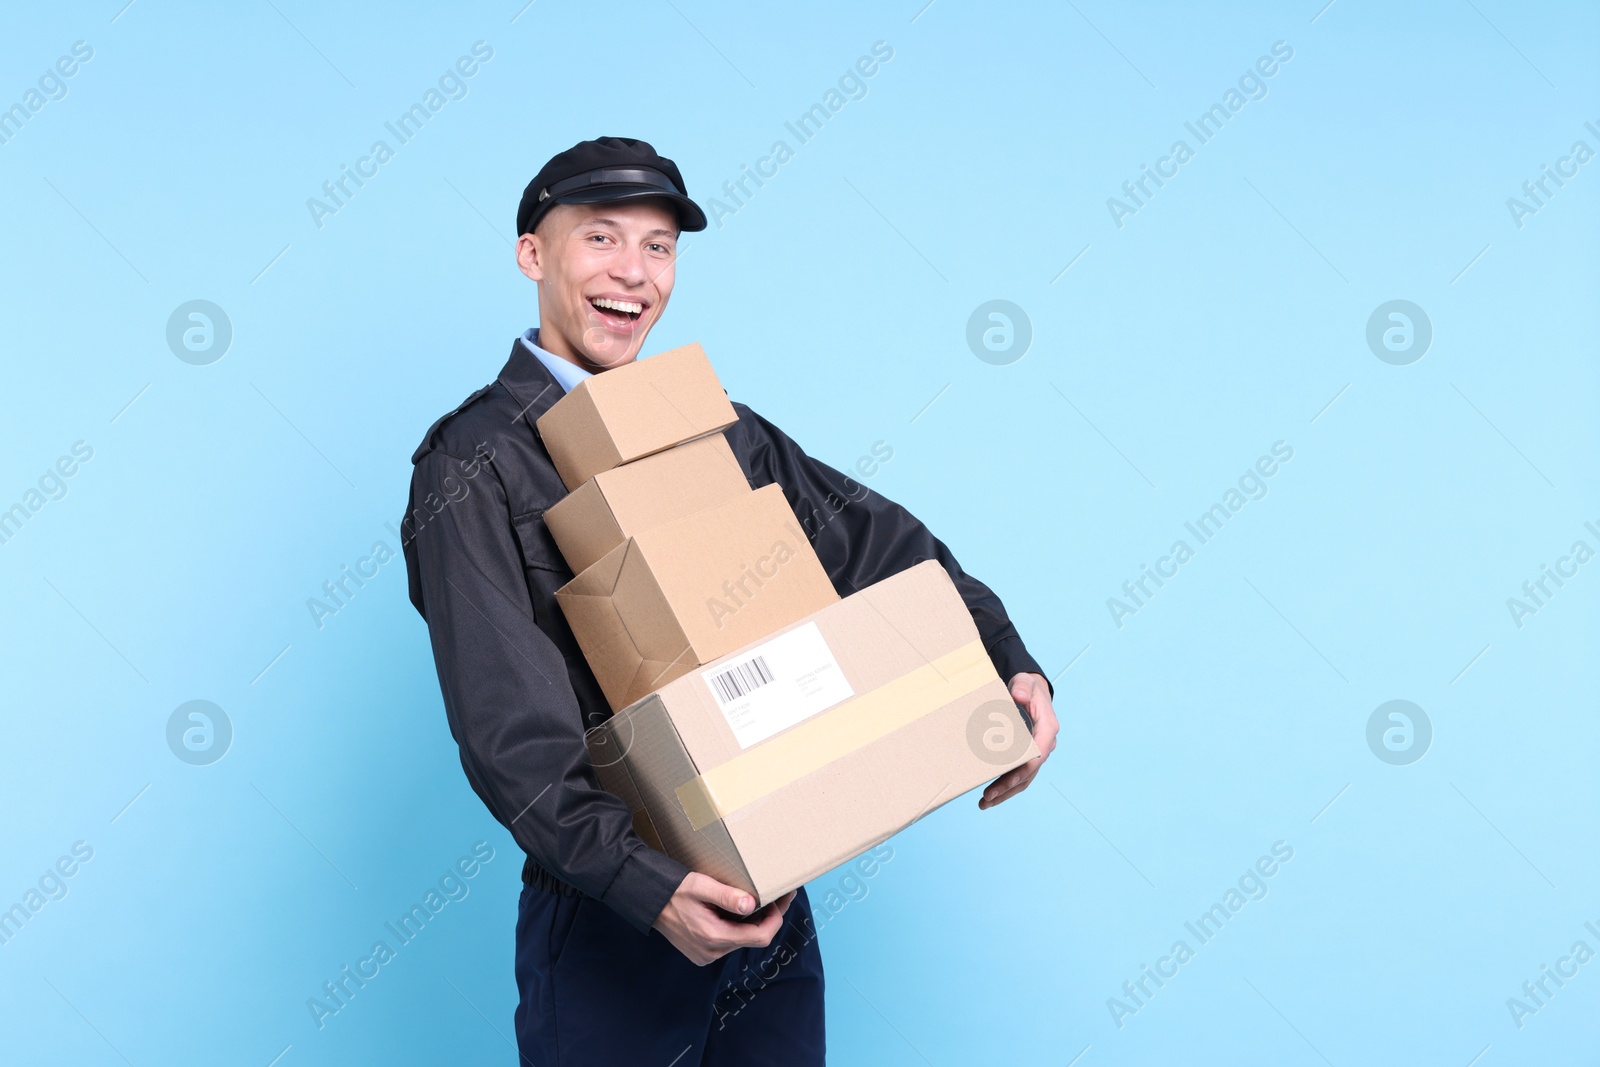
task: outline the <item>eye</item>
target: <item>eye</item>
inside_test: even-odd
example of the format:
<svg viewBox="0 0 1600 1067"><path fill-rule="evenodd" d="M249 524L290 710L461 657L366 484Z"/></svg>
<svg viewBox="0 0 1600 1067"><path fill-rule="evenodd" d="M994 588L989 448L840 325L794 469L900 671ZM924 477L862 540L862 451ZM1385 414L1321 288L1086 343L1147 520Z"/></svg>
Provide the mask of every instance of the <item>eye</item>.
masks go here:
<svg viewBox="0 0 1600 1067"><path fill-rule="evenodd" d="M591 235L590 240L598 242L604 242L609 240L609 236L602 234Z"/></svg>

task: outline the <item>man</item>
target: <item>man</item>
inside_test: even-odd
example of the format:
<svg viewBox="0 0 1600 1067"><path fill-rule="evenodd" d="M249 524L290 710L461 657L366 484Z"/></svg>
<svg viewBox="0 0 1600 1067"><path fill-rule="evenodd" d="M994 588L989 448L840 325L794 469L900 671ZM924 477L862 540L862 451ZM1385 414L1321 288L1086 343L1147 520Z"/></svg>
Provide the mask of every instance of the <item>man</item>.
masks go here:
<svg viewBox="0 0 1600 1067"><path fill-rule="evenodd" d="M516 935L518 1049L528 1064L821 1065L824 1055L822 967L803 888L754 912L750 894L688 869L636 837L627 805L598 788L583 734L611 713L553 596L572 577L543 522L543 511L566 494L534 427L538 417L579 380L635 361L673 292L678 235L707 225L674 164L642 141L610 137L581 143L551 159L527 187L518 210L517 265L538 286L539 326L516 340L500 376L430 428L416 452L404 543L412 602L427 621L450 728L472 788L527 853ZM961 570L951 553L905 510L805 454L792 440L745 405L734 404L739 420L725 435L753 488L779 483L840 595L854 592L927 558L945 566L972 613L986 650L1031 718L1040 756L986 787L979 807L991 807L1027 787L1054 746L1057 729L1049 685L990 589Z"/></svg>

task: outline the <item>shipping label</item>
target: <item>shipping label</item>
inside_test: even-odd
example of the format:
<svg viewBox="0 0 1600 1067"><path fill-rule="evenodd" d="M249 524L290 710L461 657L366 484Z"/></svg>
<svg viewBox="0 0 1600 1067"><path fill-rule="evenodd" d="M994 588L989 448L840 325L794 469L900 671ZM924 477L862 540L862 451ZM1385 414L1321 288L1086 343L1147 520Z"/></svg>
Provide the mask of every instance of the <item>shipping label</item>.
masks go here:
<svg viewBox="0 0 1600 1067"><path fill-rule="evenodd" d="M806 624L756 646L737 660L700 673L742 748L748 748L855 695L815 622Z"/></svg>

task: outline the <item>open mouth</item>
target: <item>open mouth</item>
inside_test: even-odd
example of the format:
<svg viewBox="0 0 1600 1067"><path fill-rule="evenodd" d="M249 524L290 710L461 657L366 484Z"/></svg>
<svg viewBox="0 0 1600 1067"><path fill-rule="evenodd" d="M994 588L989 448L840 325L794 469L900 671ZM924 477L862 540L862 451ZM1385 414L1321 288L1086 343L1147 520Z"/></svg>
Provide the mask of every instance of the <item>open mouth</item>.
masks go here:
<svg viewBox="0 0 1600 1067"><path fill-rule="evenodd" d="M641 317L646 305L641 302L597 296L589 301L603 324L614 329L627 330Z"/></svg>

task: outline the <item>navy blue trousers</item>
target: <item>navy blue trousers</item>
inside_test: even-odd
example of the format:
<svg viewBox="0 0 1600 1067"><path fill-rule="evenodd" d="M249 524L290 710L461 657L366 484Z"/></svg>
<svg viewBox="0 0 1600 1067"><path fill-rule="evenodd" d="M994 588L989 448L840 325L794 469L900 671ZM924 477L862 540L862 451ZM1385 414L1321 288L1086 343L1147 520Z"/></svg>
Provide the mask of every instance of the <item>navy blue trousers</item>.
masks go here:
<svg viewBox="0 0 1600 1067"><path fill-rule="evenodd" d="M825 1061L823 968L809 901L801 888L770 946L738 950L707 966L695 967L656 930L642 936L607 906L589 897L563 895L535 886L523 886L516 935L515 968L520 998L514 1021L523 1067L624 1067L641 1064L669 1067L821 1067Z"/></svg>

